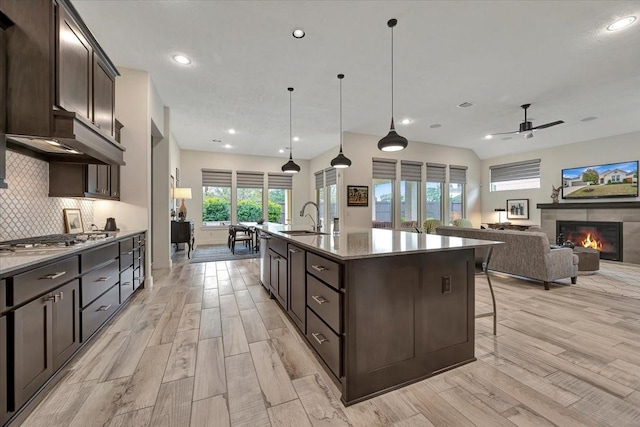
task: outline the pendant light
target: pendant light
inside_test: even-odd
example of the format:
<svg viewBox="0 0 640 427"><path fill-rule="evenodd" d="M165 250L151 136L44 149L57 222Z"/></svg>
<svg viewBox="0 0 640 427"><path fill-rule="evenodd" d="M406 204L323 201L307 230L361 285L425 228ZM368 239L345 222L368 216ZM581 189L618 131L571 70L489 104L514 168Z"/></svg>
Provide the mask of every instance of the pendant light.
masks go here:
<svg viewBox="0 0 640 427"><path fill-rule="evenodd" d="M331 166L335 168L346 168L352 165L351 160L344 156L343 151L343 143L342 120L342 79L344 78L344 74L338 74L337 76L340 81L340 148L338 156L334 158L331 162Z"/></svg>
<svg viewBox="0 0 640 427"><path fill-rule="evenodd" d="M301 168L293 161L292 154L292 120L291 93L295 88L289 87L288 89L290 96L289 95L290 101L290 127L289 132L290 136L289 141L290 139L290 153L289 160L286 164L282 166L281 170L286 173L294 174L299 172Z"/></svg>
<svg viewBox="0 0 640 427"><path fill-rule="evenodd" d="M408 145L407 139L396 133L395 128L393 115L394 111L393 107L394 93L393 89L394 89L393 73L394 69L393 40L393 29L397 23L397 19L390 19L387 24L390 29L391 27L391 113L392 113L390 130L388 134L378 142L378 148L383 151L398 151L406 148Z"/></svg>

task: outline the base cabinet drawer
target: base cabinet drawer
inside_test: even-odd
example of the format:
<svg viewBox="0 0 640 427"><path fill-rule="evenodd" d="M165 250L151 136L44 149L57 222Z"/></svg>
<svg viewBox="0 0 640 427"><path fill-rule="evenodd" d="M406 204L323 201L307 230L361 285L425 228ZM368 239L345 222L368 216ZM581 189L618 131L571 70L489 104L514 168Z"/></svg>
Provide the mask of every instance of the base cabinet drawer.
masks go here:
<svg viewBox="0 0 640 427"><path fill-rule="evenodd" d="M81 337L83 342L87 340L118 308L120 304L119 302L120 298L119 286L115 285L110 290L87 307L81 312Z"/></svg>
<svg viewBox="0 0 640 427"><path fill-rule="evenodd" d="M7 356L6 352L7 350L6 341L7 337L6 330L6 317L0 315L0 341L3 345L0 345L0 425L4 424L9 415L7 409L7 365L6 367Z"/></svg>
<svg viewBox="0 0 640 427"><path fill-rule="evenodd" d="M121 246L119 247L120 253L120 270L123 270L133 265L134 259L134 242L133 238L132 238L121 241L119 244Z"/></svg>
<svg viewBox="0 0 640 427"><path fill-rule="evenodd" d="M119 281L119 273L118 260L114 259L110 264L86 274L81 279L82 284L81 291L81 307L84 307L89 304Z"/></svg>
<svg viewBox="0 0 640 427"><path fill-rule="evenodd" d="M340 319L341 307L340 294L311 275L307 275L307 288L306 305L310 308L326 323L332 328L334 332L339 333L341 329L341 324Z"/></svg>
<svg viewBox="0 0 640 427"><path fill-rule="evenodd" d="M131 267L120 273L120 302L121 304L129 298L134 291L136 287L134 285L134 280L133 267Z"/></svg>
<svg viewBox="0 0 640 427"><path fill-rule="evenodd" d="M110 260L118 257L118 243L114 242L93 250L87 251L80 254L81 260L81 272L83 273L88 271L99 265L103 264Z"/></svg>
<svg viewBox="0 0 640 427"><path fill-rule="evenodd" d="M333 332L313 311L307 308L307 332L306 336L308 340L336 377L340 379L340 347L340 337Z"/></svg>
<svg viewBox="0 0 640 427"><path fill-rule="evenodd" d="M326 283L330 286L339 289L340 287L340 264L308 251L307 258L307 272L312 274Z"/></svg>
<svg viewBox="0 0 640 427"><path fill-rule="evenodd" d="M34 297L50 291L52 289L78 276L78 257L74 256L15 276L14 275L12 292L9 292L10 300L8 305L12 306L18 305Z"/></svg>

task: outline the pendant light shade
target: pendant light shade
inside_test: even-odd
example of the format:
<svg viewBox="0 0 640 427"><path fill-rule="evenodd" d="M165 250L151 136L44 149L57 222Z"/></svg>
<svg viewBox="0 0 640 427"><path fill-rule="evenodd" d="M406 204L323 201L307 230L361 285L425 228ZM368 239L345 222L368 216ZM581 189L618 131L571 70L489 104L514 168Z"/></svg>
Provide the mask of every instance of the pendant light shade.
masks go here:
<svg viewBox="0 0 640 427"><path fill-rule="evenodd" d="M406 148L408 145L407 139L401 136L395 131L394 118L394 74L393 29L397 23L397 19L390 19L387 24L390 29L391 27L391 124L389 133L378 142L378 148L382 151L398 151Z"/></svg>
<svg viewBox="0 0 640 427"><path fill-rule="evenodd" d="M292 117L291 98L291 94L294 88L290 87L288 89L290 96L289 95L290 101L290 118L289 116L290 127L289 131L290 137L289 139L290 143L289 151L290 153L289 160L286 164L281 167L281 170L285 173L295 174L299 172L301 168L293 161L292 154Z"/></svg>
<svg viewBox="0 0 640 427"><path fill-rule="evenodd" d="M343 151L343 143L342 120L342 79L344 78L344 74L338 74L337 76L340 81L340 148L338 156L334 158L331 162L331 166L335 168L346 168L352 165L351 160L344 156Z"/></svg>

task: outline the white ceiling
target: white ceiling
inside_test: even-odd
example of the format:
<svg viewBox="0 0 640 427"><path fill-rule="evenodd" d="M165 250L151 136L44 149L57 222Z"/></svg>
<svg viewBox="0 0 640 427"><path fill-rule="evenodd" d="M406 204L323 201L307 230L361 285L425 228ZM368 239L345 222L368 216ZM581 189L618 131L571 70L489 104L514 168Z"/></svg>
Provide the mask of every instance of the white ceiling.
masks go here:
<svg viewBox="0 0 640 427"><path fill-rule="evenodd" d="M293 158L310 159L339 144L339 72L347 75L343 81L343 130L385 136L390 122L390 31L385 22L391 17L399 20L395 31L395 119L412 118L412 125L397 127L400 134L411 140L473 149L482 158L554 146L640 130L639 98L640 80L640 23L615 33L604 30L614 19L630 15L640 16L640 1L181 1L96 1L74 0L74 4L107 53L118 66L149 71L165 104L171 108L172 130L182 148L288 157L277 150L288 146L289 106L287 87L293 86L293 134L301 139L293 144ZM516 130L523 116L520 104L532 103L529 113L534 126L561 119L567 123L537 133L533 139L483 140L484 134ZM170 57L181 53L194 60L190 66L179 66ZM296 27L303 27L307 36L296 40L290 33ZM455 105L469 100L475 106L463 110ZM597 116L597 120L582 122L588 116ZM234 136L227 133L229 127L238 130ZM228 151L222 147L226 142L234 147Z"/></svg>

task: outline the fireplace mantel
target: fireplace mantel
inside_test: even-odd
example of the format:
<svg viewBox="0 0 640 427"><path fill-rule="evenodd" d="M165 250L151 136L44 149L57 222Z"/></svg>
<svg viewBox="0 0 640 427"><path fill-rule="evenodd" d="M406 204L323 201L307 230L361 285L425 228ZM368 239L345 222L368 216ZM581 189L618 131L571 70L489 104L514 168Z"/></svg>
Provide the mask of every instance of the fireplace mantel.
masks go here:
<svg viewBox="0 0 640 427"><path fill-rule="evenodd" d="M640 202L634 202L606 202L584 203L539 203L535 206L539 209L597 209L640 209Z"/></svg>

